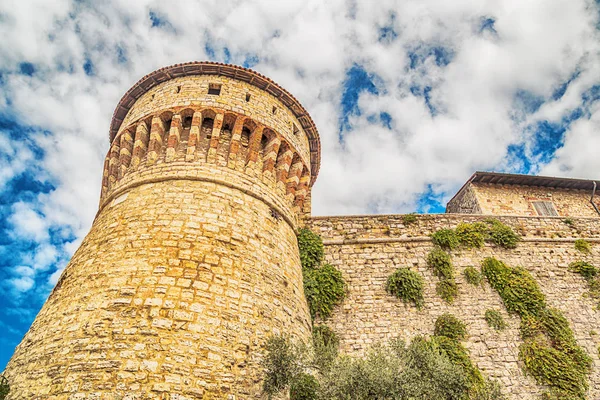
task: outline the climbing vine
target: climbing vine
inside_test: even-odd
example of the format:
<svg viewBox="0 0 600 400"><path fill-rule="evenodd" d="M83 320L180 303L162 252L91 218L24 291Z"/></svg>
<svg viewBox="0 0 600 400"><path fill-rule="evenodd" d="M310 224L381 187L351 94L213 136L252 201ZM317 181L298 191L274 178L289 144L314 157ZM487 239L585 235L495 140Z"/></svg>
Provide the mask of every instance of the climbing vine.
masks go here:
<svg viewBox="0 0 600 400"><path fill-rule="evenodd" d="M512 268L500 261L493 258L486 258L483 262L482 271L490 284L499 294L509 312L519 315L521 319L521 335L524 342L521 346L519 355L525 366L527 372L533 376L538 383L546 385L550 388L545 397L555 399L584 399L588 387L587 378L591 369L591 359L577 343L566 319L559 310L548 308L543 294L532 276L522 268Z"/></svg>
<svg viewBox="0 0 600 400"><path fill-rule="evenodd" d="M303 274L304 290L312 318L319 317L326 320L331 314L334 307L342 301L345 296L345 283L343 278L341 272L331 265L326 263L317 268L303 268Z"/></svg>
<svg viewBox="0 0 600 400"><path fill-rule="evenodd" d="M320 264L324 256L324 246L321 237L309 229L305 228L299 229L297 237L300 255L301 264L303 268L315 268Z"/></svg>
<svg viewBox="0 0 600 400"><path fill-rule="evenodd" d="M589 291L589 296L594 299L600 300L600 272L598 268L591 264L585 261L574 261L569 266L569 270L576 273L580 274L586 281L588 285ZM597 307L600 308L600 303Z"/></svg>
<svg viewBox="0 0 600 400"><path fill-rule="evenodd" d="M298 243L302 268L304 292L309 308L312 319L317 317L325 319L331 315L333 308L343 300L345 296L345 282L340 271L330 264L323 263L324 251L322 240L320 236L308 229L303 228L298 231Z"/></svg>
<svg viewBox="0 0 600 400"><path fill-rule="evenodd" d="M507 326L500 312L496 310L488 309L485 313L484 318L488 325L492 328L498 331L504 330Z"/></svg>
<svg viewBox="0 0 600 400"><path fill-rule="evenodd" d="M465 279L468 283L472 285L477 286L481 285L483 278L481 274L476 268L472 266L469 266L465 268L463 272Z"/></svg>
<svg viewBox="0 0 600 400"><path fill-rule="evenodd" d="M412 302L419 310L423 304L423 290L424 282L422 276L418 273L407 268L398 268L393 274L389 276L386 285L386 290L391 294L407 303Z"/></svg>
<svg viewBox="0 0 600 400"><path fill-rule="evenodd" d="M4 400L5 398L8 394L10 390L10 387L8 381L4 376L0 375L0 400Z"/></svg>
<svg viewBox="0 0 600 400"><path fill-rule="evenodd" d="M520 240L519 235L510 227L495 219L489 218L483 222L465 223L459 223L455 229L448 228L439 230L430 235L434 244L446 250L455 250L461 247L469 249L474 248L481 248L486 241L490 242L498 246L509 249L515 248Z"/></svg>
<svg viewBox="0 0 600 400"><path fill-rule="evenodd" d="M436 285L436 293L444 300L449 303L452 303L458 294L458 289L455 280L454 269L450 255L440 248L435 248L428 254L427 261L428 266L433 269L434 274L440 279Z"/></svg>

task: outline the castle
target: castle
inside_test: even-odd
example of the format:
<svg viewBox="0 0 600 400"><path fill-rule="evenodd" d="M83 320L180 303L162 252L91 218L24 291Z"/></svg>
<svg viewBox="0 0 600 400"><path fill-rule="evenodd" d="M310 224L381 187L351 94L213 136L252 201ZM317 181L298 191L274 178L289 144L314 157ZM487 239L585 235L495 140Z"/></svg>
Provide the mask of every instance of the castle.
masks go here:
<svg viewBox="0 0 600 400"><path fill-rule="evenodd" d="M582 237L592 244L592 251L583 258L600 265L600 215L593 181L476 172L448 204L446 215L418 215L410 225L401 215L318 217L310 216L311 189L320 169L320 141L314 122L299 102L283 88L255 71L235 66L203 61L165 67L142 78L126 93L117 106L110 127L110 148L105 160L100 203L94 223L5 369L12 388L8 399L259 399L263 374L259 365L262 346L269 335L288 333L303 341L311 336L311 319L304 296L296 233L303 225L323 237L326 261L341 270L347 284L347 297L326 322L339 336L344 353L361 355L370 344L400 336L405 338L430 334L436 317L450 311L468 324L470 336L465 344L472 359L484 373L501 381L510 399L535 399L544 389L523 371L518 358L519 318L507 313L498 294L487 286L473 287L457 272L459 297L450 305L435 295L435 277L425 263L426 256L433 246L430 235L437 230L494 216L520 233L521 241L516 250L491 246L452 253L458 272L492 255L511 265L522 265L536 278L550 305L561 310L567 318L577 341L593 359L589 399L600 398L600 361L598 355L600 315L582 277L568 271L568 264L582 257L573 244ZM385 279L399 266L412 267L425 277L425 306L419 310L385 293ZM502 310L509 327L500 333L487 326L482 316L489 307Z"/></svg>

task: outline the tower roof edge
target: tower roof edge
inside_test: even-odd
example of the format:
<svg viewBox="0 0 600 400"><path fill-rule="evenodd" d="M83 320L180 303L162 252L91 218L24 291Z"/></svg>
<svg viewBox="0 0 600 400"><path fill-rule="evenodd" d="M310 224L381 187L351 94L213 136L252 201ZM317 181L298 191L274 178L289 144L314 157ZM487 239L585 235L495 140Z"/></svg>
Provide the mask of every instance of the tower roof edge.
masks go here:
<svg viewBox="0 0 600 400"><path fill-rule="evenodd" d="M319 172L321 147L319 134L315 124L308 112L292 94L271 79L253 70L236 65L204 61L194 61L164 67L154 71L138 80L123 96L114 111L110 126L109 137L112 142L128 112L138 98L152 88L168 80L181 77L196 75L221 75L248 83L274 96L290 110L298 120L307 134L310 148L311 168L311 186L314 182Z"/></svg>

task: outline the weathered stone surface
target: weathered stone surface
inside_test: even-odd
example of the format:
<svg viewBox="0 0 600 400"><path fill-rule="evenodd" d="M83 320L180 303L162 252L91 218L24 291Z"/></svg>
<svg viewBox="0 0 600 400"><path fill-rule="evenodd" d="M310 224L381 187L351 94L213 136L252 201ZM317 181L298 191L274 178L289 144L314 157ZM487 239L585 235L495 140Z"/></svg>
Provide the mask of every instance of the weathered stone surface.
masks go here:
<svg viewBox="0 0 600 400"><path fill-rule="evenodd" d="M426 257L433 247L428 235L442 228L453 228L460 222L480 221L488 217L444 214L419 216L415 224L404 226L401 216L313 217L308 222L308 226L323 237L325 245L325 260L341 270L348 285L348 296L326 323L340 335L342 351L360 356L371 344L398 337L408 339L418 335L432 335L435 321L442 313L450 312L468 324L469 337L465 344L470 351L471 358L485 374L501 380L510 399L536 399L542 390L532 378L525 375L518 357L520 318L507 314L499 296L487 283L480 287L474 287L465 281L463 271L466 266L479 266L485 257L495 257L513 266L522 266L532 273L547 297L549 305L563 311L575 333L578 342L592 358L594 363L590 383L589 399L600 398L600 361L598 356L600 313L597 309L597 301L587 297L588 287L582 277L567 270L569 263L583 258L596 265L600 265L600 218L573 218L573 227L564 223L561 218L519 217L500 217L502 221L512 226L523 235L523 240L516 249L506 250L488 244L482 249L456 251L452 253L459 293L453 304L446 304L435 292L436 278L426 263ZM386 279L399 267L408 267L422 274L425 279L424 306L420 311L385 292ZM484 319L485 310L491 308L501 310L509 328L499 333L489 327ZM592 255L584 255L574 249L574 239L585 236L593 245Z"/></svg>
<svg viewBox="0 0 600 400"><path fill-rule="evenodd" d="M580 190L530 186L526 185L503 185L477 182L479 183L470 183L454 198L448 203L447 212L498 215L539 216L532 202L539 201L551 202L558 215L564 217L598 217L598 214L590 202L591 190ZM595 204L600 207L600 198L596 197Z"/></svg>
<svg viewBox="0 0 600 400"><path fill-rule="evenodd" d="M303 291L301 270L295 231L300 220L307 217L303 200L309 187L304 183L302 197L295 195L296 186L273 173L281 142L298 161L297 176L311 181L309 147L305 132L291 129L298 121L278 99L254 86L222 76L193 76L169 80L153 88L136 102L112 142L106 159L100 208L93 225L6 368L11 387L9 399L254 399L260 397L262 380L260 362L264 341L271 335L285 332L305 341L310 337L310 318ZM208 95L208 84L221 83L221 95Z"/></svg>

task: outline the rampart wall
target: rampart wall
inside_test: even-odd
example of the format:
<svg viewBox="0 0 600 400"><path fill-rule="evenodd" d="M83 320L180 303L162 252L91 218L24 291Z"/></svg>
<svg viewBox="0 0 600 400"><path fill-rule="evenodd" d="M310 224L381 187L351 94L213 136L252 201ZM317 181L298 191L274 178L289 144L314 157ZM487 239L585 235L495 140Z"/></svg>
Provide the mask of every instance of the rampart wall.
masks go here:
<svg viewBox="0 0 600 400"><path fill-rule="evenodd" d="M418 215L416 223L406 226L399 215L332 217L316 217L308 221L309 228L322 236L325 246L325 260L341 270L348 285L348 296L326 323L340 336L342 352L358 355L374 343L397 337L409 339L417 335L432 335L435 319L445 312L452 313L468 324L469 337L465 344L470 351L471 358L485 374L501 380L510 399L536 399L542 391L532 378L524 374L518 355L521 342L519 331L520 319L507 313L498 294L486 282L479 288L466 283L462 272L466 266L479 266L485 257L493 256L512 266L523 266L535 277L551 306L560 309L568 319L578 342L593 359L593 372L590 378L590 399L600 398L600 361L598 357L598 346L600 342L600 312L596 309L597 301L585 296L589 288L583 278L567 270L570 262L583 259L600 266L600 218L573 218L572 226L565 223L562 218L520 217L496 217L514 228L523 238L516 249L508 250L487 244L481 249L451 252L460 294L452 304L447 304L436 293L435 287L438 280L426 263L426 257L433 247L429 234L443 228L454 228L458 223L481 221L485 216L444 214L439 215ZM426 283L424 292L425 304L420 311L385 292L386 279L399 267L408 267L422 274ZM498 332L489 327L483 317L487 309L501 310L509 329ZM574 240L583 237L592 244L592 253L586 256L574 248Z"/></svg>

